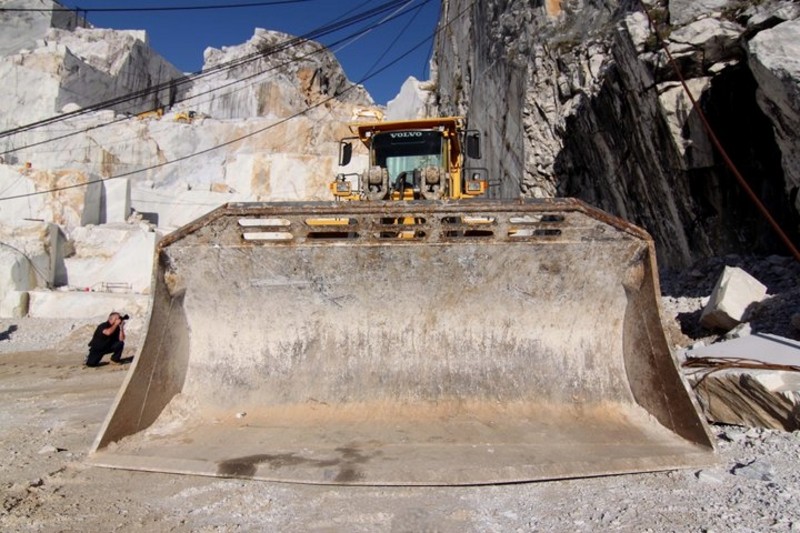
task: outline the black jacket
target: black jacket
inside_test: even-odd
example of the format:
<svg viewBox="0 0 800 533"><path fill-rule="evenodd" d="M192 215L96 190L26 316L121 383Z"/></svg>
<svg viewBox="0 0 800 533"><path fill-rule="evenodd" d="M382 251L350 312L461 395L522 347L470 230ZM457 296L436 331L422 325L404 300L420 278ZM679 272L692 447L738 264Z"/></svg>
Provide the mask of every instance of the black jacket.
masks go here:
<svg viewBox="0 0 800 533"><path fill-rule="evenodd" d="M112 326L107 320L106 322L99 324L96 329L91 340L88 345L91 349L99 351L99 350L110 349L119 339L119 327L110 335L105 335L102 331Z"/></svg>

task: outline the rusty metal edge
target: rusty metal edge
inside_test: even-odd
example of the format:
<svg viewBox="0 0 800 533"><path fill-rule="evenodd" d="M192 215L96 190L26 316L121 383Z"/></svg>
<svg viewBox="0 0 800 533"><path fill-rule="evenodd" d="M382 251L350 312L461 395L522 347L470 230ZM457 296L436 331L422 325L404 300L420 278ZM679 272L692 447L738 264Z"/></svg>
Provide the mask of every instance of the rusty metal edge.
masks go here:
<svg viewBox="0 0 800 533"><path fill-rule="evenodd" d="M227 216L263 216L298 215L320 216L371 215L402 215L412 211L419 213L471 213L529 211L533 212L552 211L580 212L625 233L647 242L650 249L654 252L654 241L647 231L621 218L603 211L575 198L553 198L548 199L490 200L476 200L452 202L448 201L378 202L246 202L226 203L163 237L157 245L158 252L214 221Z"/></svg>

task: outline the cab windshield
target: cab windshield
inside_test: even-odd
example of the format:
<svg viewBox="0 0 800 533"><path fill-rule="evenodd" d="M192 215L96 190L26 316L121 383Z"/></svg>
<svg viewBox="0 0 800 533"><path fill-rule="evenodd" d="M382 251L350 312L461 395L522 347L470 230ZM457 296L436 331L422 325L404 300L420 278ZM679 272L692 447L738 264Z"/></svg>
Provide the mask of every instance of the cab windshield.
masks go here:
<svg viewBox="0 0 800 533"><path fill-rule="evenodd" d="M400 131L398 132L387 132L376 134L373 138L371 144L373 152L373 163L388 170L391 184L394 184L398 176L403 172L431 166L443 167L442 140L441 131Z"/></svg>

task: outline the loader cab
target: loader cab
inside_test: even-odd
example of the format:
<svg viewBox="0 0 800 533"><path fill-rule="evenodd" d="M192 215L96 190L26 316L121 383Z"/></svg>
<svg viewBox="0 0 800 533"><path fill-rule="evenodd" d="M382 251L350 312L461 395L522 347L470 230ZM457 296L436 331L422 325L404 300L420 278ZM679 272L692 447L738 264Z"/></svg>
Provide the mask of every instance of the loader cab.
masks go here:
<svg viewBox="0 0 800 533"><path fill-rule="evenodd" d="M340 174L331 186L331 190L337 199L378 201L382 200L457 199L481 196L486 193L488 186L485 174L465 173L465 158L480 159L480 132L468 131L463 127L463 120L457 117L405 121L366 123L352 126L355 137L343 139L340 145L339 166L345 166L350 163L353 151L351 140L359 139L368 150L369 168L361 174Z"/></svg>
<svg viewBox="0 0 800 533"><path fill-rule="evenodd" d="M372 166L387 170L388 178L388 187L392 200L420 198L423 185L423 177L429 175L444 176L448 169L448 163L445 153L446 143L441 131L431 130L425 131L415 130L381 132L373 136L370 143L370 161Z"/></svg>

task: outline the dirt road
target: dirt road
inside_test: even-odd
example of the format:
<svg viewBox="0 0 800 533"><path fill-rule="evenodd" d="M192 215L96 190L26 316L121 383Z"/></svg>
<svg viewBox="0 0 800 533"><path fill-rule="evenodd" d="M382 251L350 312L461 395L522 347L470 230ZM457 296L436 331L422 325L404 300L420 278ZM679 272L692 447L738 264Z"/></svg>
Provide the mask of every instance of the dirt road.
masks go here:
<svg viewBox="0 0 800 533"><path fill-rule="evenodd" d="M699 472L690 471L513 485L448 488L437 487L399 488L294 485L113 470L86 466L84 460L128 368L109 365L94 370L81 367L83 354L73 341L53 350L0 354L0 447L3 451L0 472L0 531L541 531L647 530L706 531L800 531L800 433L792 434L716 426L721 453L719 466ZM753 462L749 470L735 467Z"/></svg>

